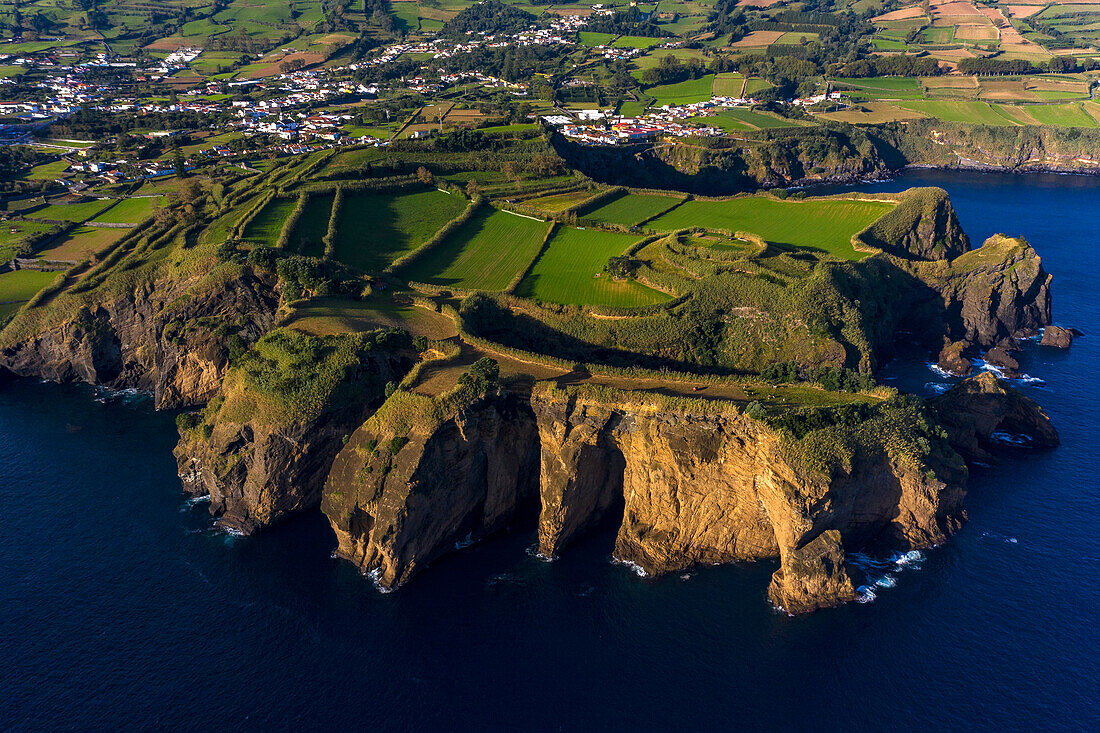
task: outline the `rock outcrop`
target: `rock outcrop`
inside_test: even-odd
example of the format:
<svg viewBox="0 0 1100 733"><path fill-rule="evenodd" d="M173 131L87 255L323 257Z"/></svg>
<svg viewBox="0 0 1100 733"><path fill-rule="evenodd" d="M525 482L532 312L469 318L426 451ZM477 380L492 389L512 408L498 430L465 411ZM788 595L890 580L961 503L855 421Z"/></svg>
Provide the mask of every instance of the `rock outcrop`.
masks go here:
<svg viewBox="0 0 1100 733"><path fill-rule="evenodd" d="M1024 445L1035 448L1052 448L1060 445L1060 438L1050 419L1038 404L991 373L985 372L961 382L947 392L931 401L940 423L947 430L951 446L968 460L987 462L996 460L989 450L998 443Z"/></svg>
<svg viewBox="0 0 1100 733"><path fill-rule="evenodd" d="M842 551L878 545L907 549L938 545L961 523L966 472L958 456L929 433L928 454L914 462L880 447L853 454L846 465L824 472L798 464L781 433L726 406L697 400L672 408L623 392L621 401L539 388L529 400L512 394L488 395L447 416L425 417L433 412L429 397L400 392L355 433L335 461L321 503L339 540L338 553L373 575L382 587L395 588L437 557L505 526L533 502L541 505L538 524L539 552L547 557L559 554L569 543L604 522L618 522L614 556L655 575L699 565L777 558L782 562L769 593L775 603L794 613L851 601L856 591ZM884 423L871 432L887 433Z"/></svg>
<svg viewBox="0 0 1100 733"><path fill-rule="evenodd" d="M383 400L386 383L399 380L412 364L410 358L398 350L407 343L407 335L381 343L375 351L359 345L337 344L346 350L342 353L326 353L334 339L365 341L369 336L316 338L300 335L293 339L312 342L303 349L287 348L269 363L285 364L288 354L305 353L310 361L303 365L316 379L303 390L294 388L289 400L267 388L268 384L289 384L296 375L263 373L255 379L248 363L227 373L222 396L211 402L202 415L181 423L181 439L175 451L180 478L187 494L210 497L210 510L221 525L247 534L268 526L292 514L317 507L332 461L349 436ZM257 344L268 348L272 340L284 332L275 331ZM302 409L301 403L316 399L313 409Z"/></svg>
<svg viewBox="0 0 1100 733"><path fill-rule="evenodd" d="M372 575L383 589L397 587L436 558L500 530L536 502L538 489L538 441L530 408L514 395L488 395L445 416L433 415L439 404L426 396L400 392L370 420L356 430L337 457L327 481L322 507L338 539L338 553Z"/></svg>
<svg viewBox="0 0 1100 733"><path fill-rule="evenodd" d="M1049 325L1044 330L1040 345L1064 349L1071 348L1075 334L1072 329L1068 329L1053 325Z"/></svg>
<svg viewBox="0 0 1100 733"><path fill-rule="evenodd" d="M245 270L237 276L206 284L200 276L181 281L142 284L124 295L76 309L71 317L0 349L0 363L15 374L62 382L83 382L117 388L137 388L152 394L158 409L204 404L216 395L233 349L242 350L272 327L278 303L273 280Z"/></svg>
<svg viewBox="0 0 1100 733"><path fill-rule="evenodd" d="M897 206L874 223L858 236L864 244L908 259L931 260L951 260L969 251L971 247L969 239L963 230L948 196L942 188L911 188L899 197Z"/></svg>

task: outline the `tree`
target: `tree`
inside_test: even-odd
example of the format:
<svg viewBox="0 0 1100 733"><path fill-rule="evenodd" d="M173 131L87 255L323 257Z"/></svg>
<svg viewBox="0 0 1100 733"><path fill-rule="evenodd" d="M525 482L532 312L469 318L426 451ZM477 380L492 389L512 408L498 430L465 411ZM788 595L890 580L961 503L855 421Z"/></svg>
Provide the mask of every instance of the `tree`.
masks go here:
<svg viewBox="0 0 1100 733"><path fill-rule="evenodd" d="M182 178L187 176L185 161L181 151L177 148L174 152L173 157L173 164L176 175Z"/></svg>
<svg viewBox="0 0 1100 733"><path fill-rule="evenodd" d="M419 166L416 172L416 175L419 182L425 185L431 185L433 181L432 173L424 166Z"/></svg>

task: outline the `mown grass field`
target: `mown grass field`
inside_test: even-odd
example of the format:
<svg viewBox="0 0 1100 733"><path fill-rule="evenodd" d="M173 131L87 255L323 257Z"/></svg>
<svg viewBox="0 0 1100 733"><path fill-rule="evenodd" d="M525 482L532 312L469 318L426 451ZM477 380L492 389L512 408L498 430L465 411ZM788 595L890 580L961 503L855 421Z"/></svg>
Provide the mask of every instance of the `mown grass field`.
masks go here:
<svg viewBox="0 0 1100 733"><path fill-rule="evenodd" d="M616 281L603 271L609 258L620 255L632 244L638 241L638 236L587 229L564 227L556 231L544 252L516 291L517 295L563 304L632 307L650 305L668 300L669 296L633 281Z"/></svg>
<svg viewBox="0 0 1100 733"><path fill-rule="evenodd" d="M591 197L598 192L586 189L584 190L551 195L527 200L522 203L526 206L531 206L550 213L562 212Z"/></svg>
<svg viewBox="0 0 1100 733"><path fill-rule="evenodd" d="M57 221L74 221L81 222L92 218L109 205L112 201L106 200L94 200L86 202L71 204L52 204L28 214L28 217L37 219Z"/></svg>
<svg viewBox="0 0 1100 733"><path fill-rule="evenodd" d="M18 309L23 303L31 298L40 290L58 277L58 273L27 270L18 270L0 274L0 318L4 317Z"/></svg>
<svg viewBox="0 0 1100 733"><path fill-rule="evenodd" d="M465 209L468 201L456 194L450 194L434 190L403 194L358 194L345 196L339 220L335 245L335 259L365 272L375 272L383 270L397 258L417 248Z"/></svg>
<svg viewBox="0 0 1100 733"><path fill-rule="evenodd" d="M162 196L125 199L103 213L95 217L92 221L102 223L138 223L153 215L155 207L162 203Z"/></svg>
<svg viewBox="0 0 1100 733"><path fill-rule="evenodd" d="M712 90L715 74L708 74L698 79L694 79L672 84L659 85L646 89L645 93L655 99L654 106L671 105L681 105L709 100L712 95Z"/></svg>
<svg viewBox="0 0 1100 733"><path fill-rule="evenodd" d="M545 222L516 215L505 211L484 208L440 246L413 263L401 273L403 279L457 288L496 291L504 290L530 263L537 254L550 225Z"/></svg>
<svg viewBox="0 0 1100 733"><path fill-rule="evenodd" d="M851 237L891 209L894 205L888 202L835 199L826 200L784 201L762 196L721 200L698 200L688 201L647 225L651 229L666 231L692 227L707 227L731 232L744 231L751 232L777 245L811 249L851 260L861 259L867 255L853 249L850 242Z"/></svg>
<svg viewBox="0 0 1100 733"><path fill-rule="evenodd" d="M633 226L672 207L681 199L661 195L628 193L603 204L587 212L581 211L580 216L600 223L615 224L625 226Z"/></svg>
<svg viewBox="0 0 1100 733"><path fill-rule="evenodd" d="M590 47L600 46L608 44L614 36L610 34L585 31L578 32L578 38L581 44Z"/></svg>
<svg viewBox="0 0 1100 733"><path fill-rule="evenodd" d="M266 246L273 246L277 241L283 225L286 219L296 206L296 198L274 198L250 221L242 235L244 239L262 244Z"/></svg>
<svg viewBox="0 0 1100 733"><path fill-rule="evenodd" d="M993 126L1012 126L1020 124L1007 115L999 106L977 101L954 101L925 100L901 102L899 106L926 114L948 122L961 122L975 124L983 124Z"/></svg>

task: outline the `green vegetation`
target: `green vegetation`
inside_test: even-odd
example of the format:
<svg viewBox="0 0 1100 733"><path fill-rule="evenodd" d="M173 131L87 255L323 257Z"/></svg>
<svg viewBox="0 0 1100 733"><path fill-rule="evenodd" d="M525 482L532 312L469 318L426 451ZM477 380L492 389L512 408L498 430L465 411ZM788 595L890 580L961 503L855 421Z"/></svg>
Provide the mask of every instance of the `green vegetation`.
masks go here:
<svg viewBox="0 0 1100 733"><path fill-rule="evenodd" d="M467 290L474 289L494 291L503 291L515 277L527 268L538 252L549 226L546 222L491 208L483 208L438 247L400 272L401 276L408 280Z"/></svg>
<svg viewBox="0 0 1100 733"><path fill-rule="evenodd" d="M633 281L616 279L604 270L609 258L621 255L638 240L639 236L569 227L564 227L557 230L527 276L522 281L516 291L518 295L562 304L631 307L650 305L670 300L669 296Z"/></svg>
<svg viewBox="0 0 1100 733"><path fill-rule="evenodd" d="M0 273L0 319L17 310L25 302L31 299L35 294L58 278L58 272L27 270L19 270Z"/></svg>
<svg viewBox="0 0 1100 733"><path fill-rule="evenodd" d="M53 221L67 221L82 222L92 218L114 202L107 200L93 200L79 203L59 204L52 204L28 214L28 218Z"/></svg>
<svg viewBox="0 0 1100 733"><path fill-rule="evenodd" d="M584 219L600 223L632 227L675 206L683 198L653 194L640 194L628 193L615 198L590 210L579 212Z"/></svg>
<svg viewBox="0 0 1100 733"><path fill-rule="evenodd" d="M109 209L95 217L92 221L98 223L138 223L153 215L154 209L164 201L162 196L151 197L131 198L120 201Z"/></svg>
<svg viewBox="0 0 1100 733"><path fill-rule="evenodd" d="M682 105L709 100L712 96L714 77L713 73L697 78L675 83L658 85L647 89L646 94L654 98L653 106L672 105Z"/></svg>
<svg viewBox="0 0 1100 733"><path fill-rule="evenodd" d="M434 190L413 193L395 194L362 194L348 195L344 203L337 229L335 245L335 258L353 268L367 272L378 272L390 265L397 258L417 248L463 211L467 203L461 196Z"/></svg>
<svg viewBox="0 0 1100 733"><path fill-rule="evenodd" d="M894 207L888 202L838 199L780 200L766 196L747 196L726 200L691 200L646 225L654 229L668 231L696 227L701 227L730 232L745 231L754 233L775 244L821 251L844 259L859 260L867 255L852 249L851 237Z"/></svg>

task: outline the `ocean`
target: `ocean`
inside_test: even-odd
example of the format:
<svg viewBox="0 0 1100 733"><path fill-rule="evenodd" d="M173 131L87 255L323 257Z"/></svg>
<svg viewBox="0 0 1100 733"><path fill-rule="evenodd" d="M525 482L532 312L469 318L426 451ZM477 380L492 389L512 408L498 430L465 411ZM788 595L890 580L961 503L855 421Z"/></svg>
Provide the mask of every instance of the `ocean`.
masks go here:
<svg viewBox="0 0 1100 733"><path fill-rule="evenodd" d="M599 731L676 730L1096 730L1100 601L1100 482L1096 474L1100 359L1100 229L1096 224L1100 178L914 171L894 181L855 188L887 192L925 184L946 187L975 245L996 231L1029 238L1054 276L1054 321L1086 332L1067 353L1029 343L1021 359L1024 391L1042 402L1064 440L1057 451L1008 455L997 466L973 471L968 499L969 523L944 547L904 556L860 560L869 577L864 602L795 619L771 610L764 595L774 562L709 568L657 579L643 579L611 560L611 529L572 546L553 564L534 557L534 528L484 542L437 563L400 591L384 595L348 564L333 558L334 541L321 515L303 517L251 538L215 530L203 503L184 500L175 471L173 414L155 412L144 396L21 380L0 386L0 657L0 729L297 729ZM921 361L897 361L882 374L887 383L929 395L946 382Z"/></svg>

